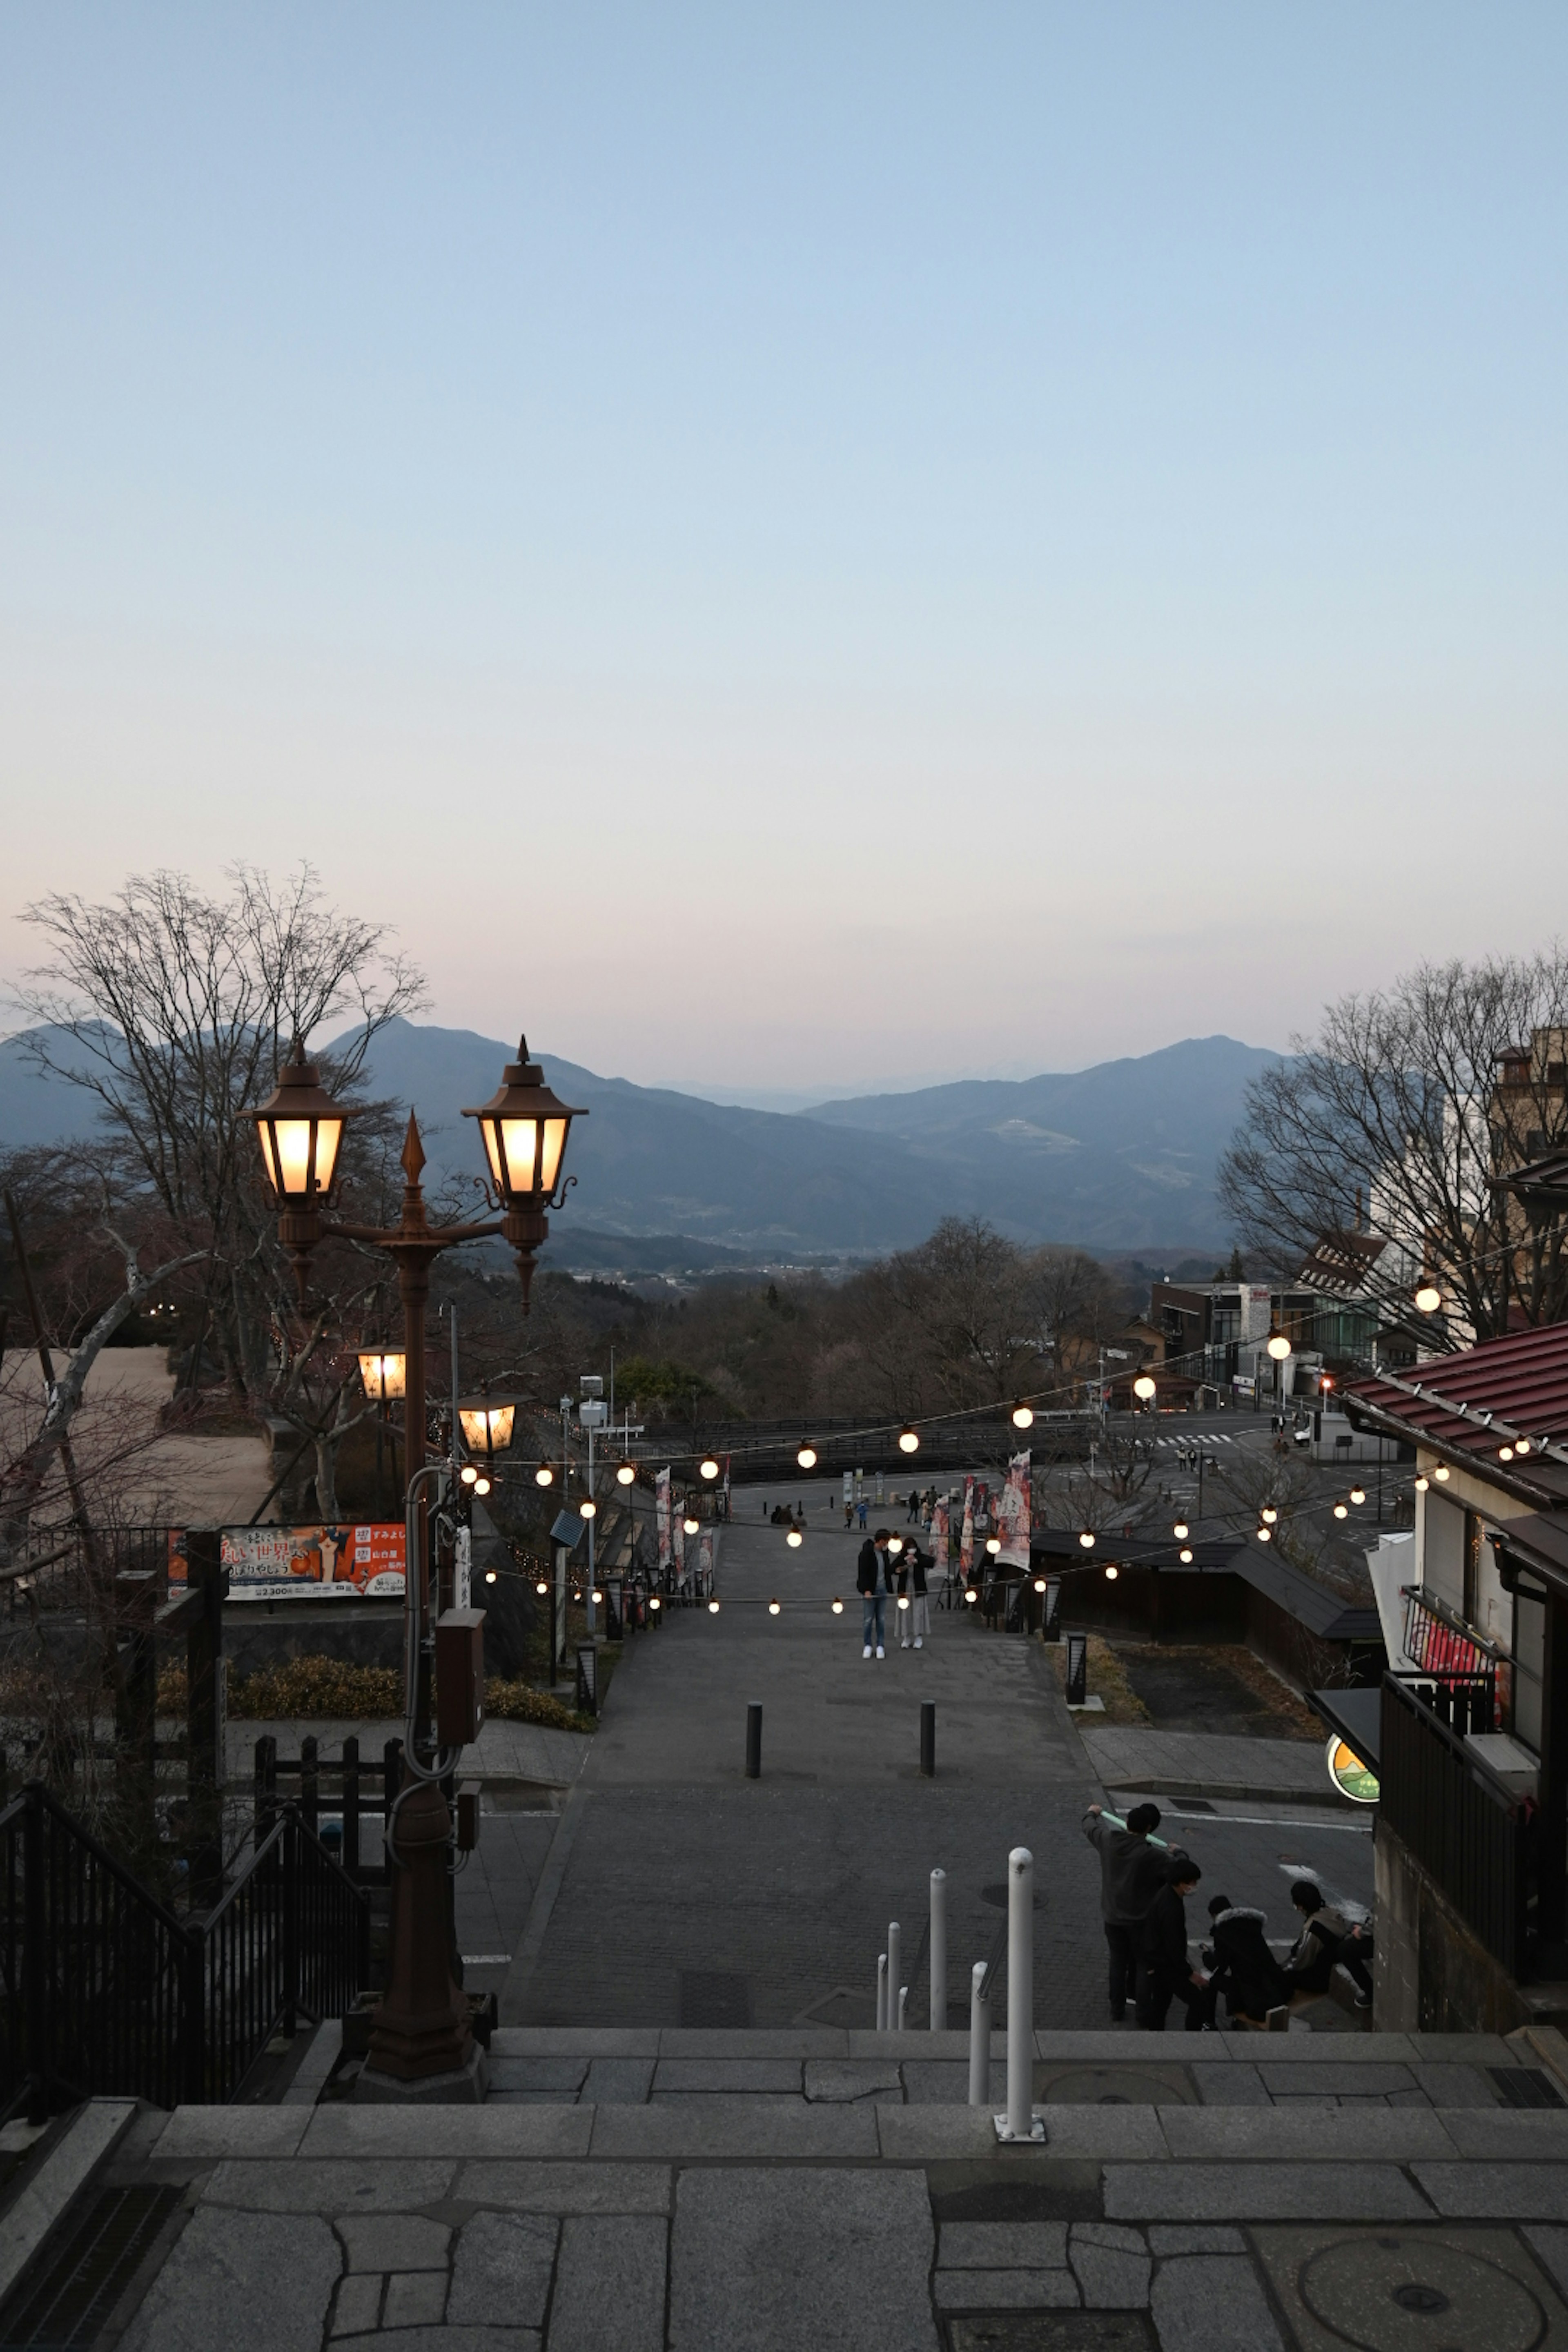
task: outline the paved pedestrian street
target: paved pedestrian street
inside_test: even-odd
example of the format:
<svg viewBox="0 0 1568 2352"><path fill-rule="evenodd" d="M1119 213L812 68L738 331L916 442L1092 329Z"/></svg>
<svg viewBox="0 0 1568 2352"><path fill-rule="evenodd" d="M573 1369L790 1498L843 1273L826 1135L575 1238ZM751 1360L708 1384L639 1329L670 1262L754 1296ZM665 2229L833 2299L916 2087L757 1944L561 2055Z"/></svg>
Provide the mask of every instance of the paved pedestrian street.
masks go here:
<svg viewBox="0 0 1568 2352"><path fill-rule="evenodd" d="M835 1496L805 1486L809 1534L797 1552L743 1493L720 1552L719 1610L671 1609L661 1630L632 1638L542 1868L529 1929L500 1990L505 2022L581 2025L873 2026L876 1966L889 1921L900 1922L911 2023L929 2020L924 1945L931 1868L948 1874L950 2021L966 2021L970 1966L997 1948L1007 1852L1022 1843L1037 1859L1035 2017L1043 2026L1097 2027L1107 2022L1098 1865L1079 1828L1085 1804L1104 1793L1040 1643L987 1631L968 1611L931 1609L931 1635L921 1652L898 1646L890 1605L886 1658L864 1660L854 1563L862 1537L845 1533ZM1167 1833L1196 1853L1210 1889L1268 1909L1280 1939L1294 1932L1283 1864L1311 1868L1352 1902L1371 1904L1368 1825L1347 1806L1231 1807L1248 1821L1179 1819L1168 1803ZM761 1779L744 1778L746 1709L753 1699L763 1706ZM936 1778L920 1777L920 1715L922 1700L936 1704ZM903 1512L888 1504L879 1517L897 1529ZM1258 1818L1284 1811L1298 1828ZM1206 1923L1194 1898L1193 1932Z"/></svg>
<svg viewBox="0 0 1568 2352"><path fill-rule="evenodd" d="M718 1611L671 1609L662 1629L633 1639L615 1677L605 1717L563 1816L554 1899L502 1992L503 2019L559 2024L873 2025L876 1965L890 1919L900 1921L912 2017L928 2015L921 1955L933 1866L948 1873L952 2018L966 2017L970 1962L988 1957L1005 1915L995 1903L1011 1846L1026 1843L1037 1853L1037 2001L1041 2018L1100 2022L1097 1875L1077 1824L1096 1784L1039 1644L1000 1638L935 1607L923 1649L900 1648L890 1603L886 1658L864 1660L854 1566L861 1537L823 1528L820 1507L803 1548L791 1551L781 1530L740 1519L723 1531ZM937 1705L937 1779L920 1777L921 1704ZM744 1778L747 1704L763 1706L761 1780Z"/></svg>

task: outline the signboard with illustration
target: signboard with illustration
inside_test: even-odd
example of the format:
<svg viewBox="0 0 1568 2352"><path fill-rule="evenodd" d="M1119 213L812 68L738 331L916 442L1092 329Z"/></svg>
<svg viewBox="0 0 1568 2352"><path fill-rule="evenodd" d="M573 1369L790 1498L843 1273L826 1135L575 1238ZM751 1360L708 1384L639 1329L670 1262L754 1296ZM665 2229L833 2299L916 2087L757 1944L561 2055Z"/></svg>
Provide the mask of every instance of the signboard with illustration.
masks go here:
<svg viewBox="0 0 1568 2352"><path fill-rule="evenodd" d="M405 1526L398 1522L387 1524L248 1528L224 1531L222 1549L230 1601L292 1599L402 1598L405 1591Z"/></svg>
<svg viewBox="0 0 1568 2352"><path fill-rule="evenodd" d="M1377 1803L1380 1792L1378 1778L1337 1733L1331 1736L1327 1745L1327 1762L1331 1781L1339 1792L1356 1802Z"/></svg>

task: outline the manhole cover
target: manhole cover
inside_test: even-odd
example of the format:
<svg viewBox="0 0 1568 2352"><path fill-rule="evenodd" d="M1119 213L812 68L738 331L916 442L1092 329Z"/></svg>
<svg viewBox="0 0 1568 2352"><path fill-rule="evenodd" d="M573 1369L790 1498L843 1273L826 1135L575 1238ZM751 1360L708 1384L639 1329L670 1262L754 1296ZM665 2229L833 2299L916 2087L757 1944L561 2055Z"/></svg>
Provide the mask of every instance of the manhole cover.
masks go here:
<svg viewBox="0 0 1568 2352"><path fill-rule="evenodd" d="M1543 2071L1531 2068L1501 2066L1488 2068L1488 2074L1499 2090L1501 2103L1514 2108L1562 2108L1565 2104L1559 2090Z"/></svg>
<svg viewBox="0 0 1568 2352"><path fill-rule="evenodd" d="M1547 2334L1545 2309L1522 2282L1498 2263L1423 2234L1392 2239L1356 2238L1331 2245L1302 2263L1298 2289L1310 2315L1359 2352L1533 2352Z"/></svg>

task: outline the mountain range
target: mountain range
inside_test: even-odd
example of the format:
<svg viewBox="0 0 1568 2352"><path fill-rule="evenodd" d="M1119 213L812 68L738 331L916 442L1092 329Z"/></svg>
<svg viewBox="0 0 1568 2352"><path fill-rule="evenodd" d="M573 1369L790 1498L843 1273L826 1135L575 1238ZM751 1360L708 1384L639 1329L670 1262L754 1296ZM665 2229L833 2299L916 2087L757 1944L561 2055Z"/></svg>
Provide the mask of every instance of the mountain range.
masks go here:
<svg viewBox="0 0 1568 2352"><path fill-rule="evenodd" d="M551 1250L558 1265L571 1265L574 1227L582 1234L584 1266L607 1265L613 1237L658 1237L667 1258L691 1236L711 1265L734 1250L747 1259L874 1254L918 1242L946 1214L982 1215L1019 1242L1070 1242L1102 1250L1215 1251L1230 1238L1214 1192L1217 1162L1241 1114L1245 1086L1278 1055L1216 1035L1068 1075L974 1081L826 1102L790 1115L716 1104L698 1097L605 1077L551 1055L539 1056L561 1097L591 1114L574 1128L567 1160L579 1183L552 1225ZM478 1142L458 1114L491 1095L516 1047L469 1032L395 1021L375 1038L367 1072L373 1093L415 1105L435 1169L477 1173ZM68 1085L41 1078L27 1059L26 1035L0 1042L0 1150L83 1136L93 1125L91 1097Z"/></svg>

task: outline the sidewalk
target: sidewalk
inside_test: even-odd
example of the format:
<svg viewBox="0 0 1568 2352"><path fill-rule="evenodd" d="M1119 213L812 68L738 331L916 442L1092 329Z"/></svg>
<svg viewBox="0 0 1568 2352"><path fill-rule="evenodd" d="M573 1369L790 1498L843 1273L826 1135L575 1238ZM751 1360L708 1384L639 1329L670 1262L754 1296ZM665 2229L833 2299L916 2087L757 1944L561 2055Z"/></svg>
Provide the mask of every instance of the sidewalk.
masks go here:
<svg viewBox="0 0 1568 2352"><path fill-rule="evenodd" d="M192 2108L141 2117L100 2179L107 2187L163 2189L177 2205L133 2289L122 2352L1047 2352L1056 2345L1114 2352L1331 2352L1347 2342L1473 2352L1563 2352L1568 2326L1568 2112L1516 2104L1560 2095L1531 2051L1488 2037L1369 2036L1348 2046L1311 2036L1037 2035L1034 2093L1048 2133L1044 2147L999 2147L990 2116L952 2096L965 2045L962 2035L552 2033L524 2030L495 2038L496 2094L483 2108Z"/></svg>
<svg viewBox="0 0 1568 2352"><path fill-rule="evenodd" d="M1106 1788L1145 1794L1323 1804L1349 1814L1355 1810L1331 1787L1324 1761L1325 1746L1309 1742L1130 1727L1099 1727L1079 1717L1077 1727L1094 1769Z"/></svg>

